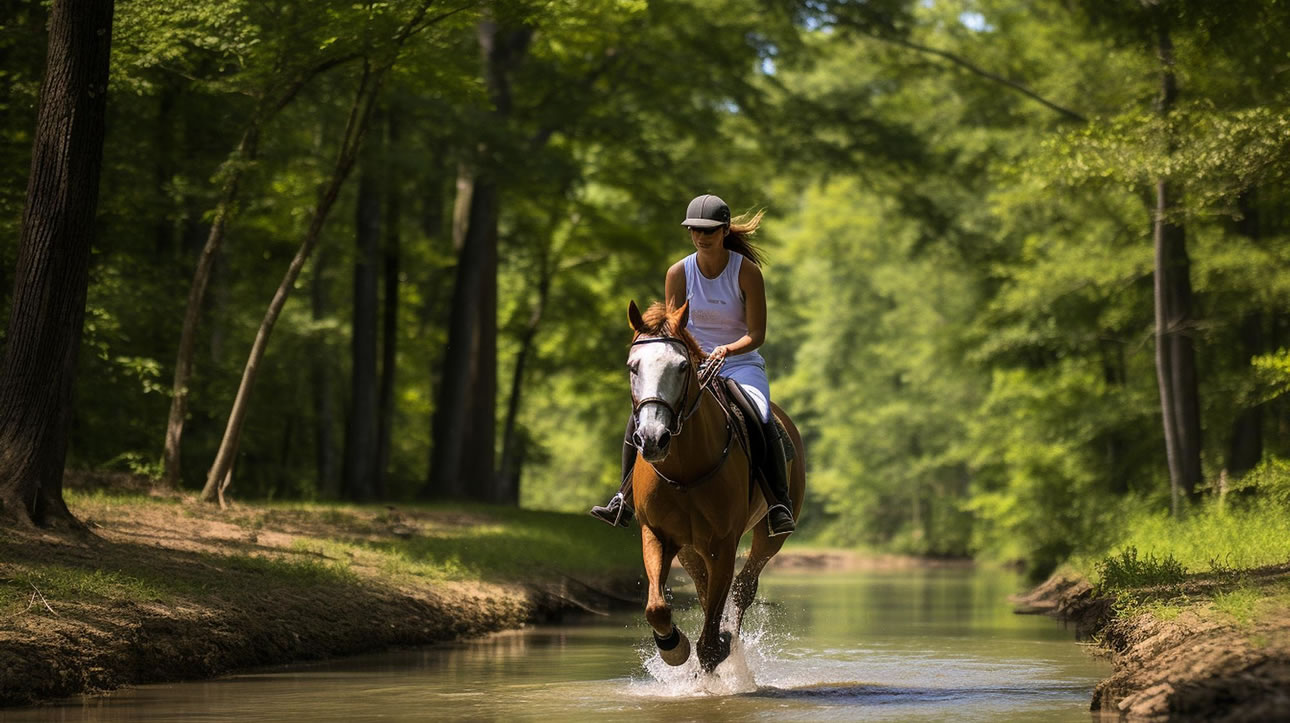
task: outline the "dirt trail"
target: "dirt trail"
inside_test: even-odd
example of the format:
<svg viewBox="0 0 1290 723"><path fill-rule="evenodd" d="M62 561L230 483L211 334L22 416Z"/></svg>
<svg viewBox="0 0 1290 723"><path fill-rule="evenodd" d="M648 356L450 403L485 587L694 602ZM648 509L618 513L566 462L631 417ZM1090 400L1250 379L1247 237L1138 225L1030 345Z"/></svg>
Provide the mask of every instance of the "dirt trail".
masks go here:
<svg viewBox="0 0 1290 723"><path fill-rule="evenodd" d="M1211 580L1195 580L1169 593L1172 600L1180 601L1164 619L1147 609L1116 611L1111 598L1097 596L1092 586L1083 580L1056 576L1017 601L1018 612L1051 614L1074 624L1081 636L1095 639L1114 664L1114 674L1097 685L1090 709L1129 720L1209 721L1290 721L1290 609L1275 600L1262 606L1252 619L1241 621L1214 609L1212 599L1226 587ZM1264 591L1285 590L1290 578L1290 564L1251 571L1248 578Z"/></svg>

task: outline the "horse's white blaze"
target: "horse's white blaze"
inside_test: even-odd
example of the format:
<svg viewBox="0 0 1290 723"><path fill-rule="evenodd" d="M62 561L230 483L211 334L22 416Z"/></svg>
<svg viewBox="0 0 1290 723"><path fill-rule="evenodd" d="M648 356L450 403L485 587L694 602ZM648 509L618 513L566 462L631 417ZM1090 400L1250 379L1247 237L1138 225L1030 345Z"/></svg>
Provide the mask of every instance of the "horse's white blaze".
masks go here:
<svg viewBox="0 0 1290 723"><path fill-rule="evenodd" d="M628 358L628 363L637 371L631 378L631 389L634 399L662 398L681 414L682 396L686 386L688 357L676 343L654 343L634 346ZM648 461L658 461L666 456L666 449L659 449L659 443L664 431L674 424L671 412L662 404L647 404L640 408L637 420L637 431L644 443L642 451Z"/></svg>

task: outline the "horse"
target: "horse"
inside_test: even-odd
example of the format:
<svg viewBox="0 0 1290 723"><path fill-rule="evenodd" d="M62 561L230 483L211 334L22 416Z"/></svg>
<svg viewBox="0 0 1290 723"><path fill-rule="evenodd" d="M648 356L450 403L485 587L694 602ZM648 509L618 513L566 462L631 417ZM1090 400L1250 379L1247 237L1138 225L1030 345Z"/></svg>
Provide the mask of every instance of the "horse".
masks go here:
<svg viewBox="0 0 1290 723"><path fill-rule="evenodd" d="M732 633L720 631L722 614L733 590L735 605L732 635L739 634L745 612L756 596L760 571L782 546L785 536L771 537L765 520L768 505L758 486L750 485L750 458L734 439L730 420L713 393L698 376L698 366L705 356L687 330L689 302L673 310L656 301L643 316L632 300L627 313L634 335L628 358L638 454L632 477L634 509L641 528L642 557L649 584L645 615L663 660L672 667L684 664L690 656L690 640L672 621L671 608L664 591L673 559L677 556L695 584L705 620L697 644L699 664L709 674L730 654ZM803 440L790 418L774 403L771 409L785 428L796 451L788 476L795 519L801 511L805 482ZM749 528L754 531L750 552L737 577L734 573L738 542Z"/></svg>

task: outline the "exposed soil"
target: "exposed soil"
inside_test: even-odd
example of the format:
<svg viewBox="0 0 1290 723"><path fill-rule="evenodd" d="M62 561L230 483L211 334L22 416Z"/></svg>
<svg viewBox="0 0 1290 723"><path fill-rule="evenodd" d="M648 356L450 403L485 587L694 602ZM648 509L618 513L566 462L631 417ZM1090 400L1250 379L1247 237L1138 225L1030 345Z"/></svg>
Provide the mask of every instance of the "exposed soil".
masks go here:
<svg viewBox="0 0 1290 723"><path fill-rule="evenodd" d="M1017 601L1018 612L1050 614L1073 623L1082 636L1092 636L1114 664L1114 674L1096 686L1090 709L1129 720L1210 721L1290 721L1290 609L1278 603L1264 604L1250 621L1244 623L1213 609L1212 595L1230 586L1217 579L1200 577L1168 592L1173 601L1183 600L1181 612L1167 621L1148 611L1118 613L1110 597L1099 597L1087 581L1056 576ZM1247 579L1263 590L1283 590L1290 577L1290 564L1250 571Z"/></svg>
<svg viewBox="0 0 1290 723"><path fill-rule="evenodd" d="M420 581L409 576L391 576L353 561L346 575L294 578L280 574L271 566L245 563L326 556L292 544L298 535L374 540L404 537L419 526L464 524L471 521L448 513L367 511L337 521L324 515L283 511L246 526L247 508L221 513L188 498L175 505L140 505L85 520L94 534L78 538L46 536L35 532L0 530L0 580L15 588L22 569L69 570L75 580L102 570L163 592L156 597L36 593L9 611L0 610L0 705L23 705L81 693L104 691L135 684L211 677L243 668L438 642L555 618L567 611L602 610L612 604L637 598L635 572L590 584L548 571L535 571L530 579L503 581Z"/></svg>

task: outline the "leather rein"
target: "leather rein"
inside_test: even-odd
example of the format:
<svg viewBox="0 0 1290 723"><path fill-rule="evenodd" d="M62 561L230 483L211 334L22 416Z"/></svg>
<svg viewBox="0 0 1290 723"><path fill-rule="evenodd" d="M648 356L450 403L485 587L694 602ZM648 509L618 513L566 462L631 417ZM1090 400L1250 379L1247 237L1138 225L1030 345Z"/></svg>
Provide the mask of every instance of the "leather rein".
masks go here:
<svg viewBox="0 0 1290 723"><path fill-rule="evenodd" d="M688 410L684 411L689 394L692 375L687 372L684 389L677 407L663 397L653 396L638 400L633 396L633 416L638 417L640 409L649 404L660 404L672 414L673 424L666 429L673 439L680 434L684 424L697 412L705 391L717 398L709 386L725 363L724 357L718 361L702 363L694 376L698 381L698 393ZM713 479L722 468L728 458L734 435L733 429L728 413L725 420L727 438L720 457L704 474L691 481L677 481L665 475L653 464L649 463L657 477L679 491L686 492ZM657 343L667 343L679 346L689 360L691 347L681 338L666 336L637 338L630 346Z"/></svg>

